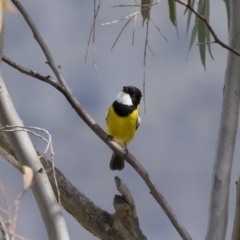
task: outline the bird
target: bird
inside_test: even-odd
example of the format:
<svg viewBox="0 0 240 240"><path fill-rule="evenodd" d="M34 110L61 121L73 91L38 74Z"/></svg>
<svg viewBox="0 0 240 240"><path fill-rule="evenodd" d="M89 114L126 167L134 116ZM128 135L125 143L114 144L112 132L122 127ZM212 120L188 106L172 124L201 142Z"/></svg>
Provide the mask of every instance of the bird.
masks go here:
<svg viewBox="0 0 240 240"><path fill-rule="evenodd" d="M133 86L124 86L121 92L117 95L116 99L109 108L107 112L106 117L107 132L110 137L122 147L127 151L127 144L133 139L138 128L141 122L139 111L139 106L141 99L142 95L141 91L137 88ZM124 157L121 156L113 152L112 157L110 163L110 170L122 170L124 167Z"/></svg>

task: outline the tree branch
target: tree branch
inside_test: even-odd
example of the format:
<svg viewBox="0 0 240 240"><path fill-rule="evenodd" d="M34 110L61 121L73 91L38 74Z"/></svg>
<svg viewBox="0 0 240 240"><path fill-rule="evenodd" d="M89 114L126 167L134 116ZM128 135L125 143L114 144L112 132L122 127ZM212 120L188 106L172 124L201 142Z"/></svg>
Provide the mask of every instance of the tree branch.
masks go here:
<svg viewBox="0 0 240 240"><path fill-rule="evenodd" d="M197 16L195 17L197 17L202 20L208 29L214 39L214 42L212 43L216 43L220 45L224 48L237 55L238 56L240 56L240 52L226 44L221 41L217 36L215 32L205 17L197 12L191 5L191 1L190 0L186 3L181 0L174 0L178 3L186 7L187 8Z"/></svg>
<svg viewBox="0 0 240 240"><path fill-rule="evenodd" d="M114 214L110 214L98 207L82 193L77 190L64 176L59 170L55 168L57 181L58 181L60 194L61 198L61 202L64 208L85 228L100 239L113 240L146 240L147 238L143 235L139 226L135 206L130 203L126 201L126 197L125 191L119 192L123 195L119 196L115 196L114 201L114 207L116 211ZM47 171L50 181L54 190L55 194L57 194L56 188L53 176L52 166L51 162L43 158L41 160L44 166ZM124 183L120 179L116 178L118 180L115 180L117 185L121 182L124 186ZM130 191L126 188L130 194L131 195Z"/></svg>
<svg viewBox="0 0 240 240"><path fill-rule="evenodd" d="M11 62L11 66L23 73L50 84L62 93L66 98L73 108L77 113L84 121L96 134L99 137L114 151L120 155L125 156L126 161L135 169L145 182L147 186L148 186L150 190L152 195L162 208L176 229L183 239L187 239L190 240L191 238L187 231L181 223L177 218L174 212L169 205L161 193L157 189L155 185L147 172L129 151L126 157L126 153L125 150L121 148L118 144L111 140L108 136L102 129L87 113L82 107L75 97L69 94L67 90L61 86L58 82L54 81L51 77L47 78L42 75L24 67L5 57L4 57L3 61L7 63ZM32 72L37 73L32 76ZM53 81L49 81L50 78ZM8 61L5 60L8 59Z"/></svg>
<svg viewBox="0 0 240 240"><path fill-rule="evenodd" d="M117 188L121 195L116 195L114 198L114 207L116 211L115 213L111 214L103 210L97 206L88 198L71 184L59 170L55 168L56 177L58 184L58 190L60 191L61 203L65 210L69 212L82 226L100 239L109 240L145 240L147 239L143 234L139 226L134 200L127 186L117 176L115 180ZM58 196L51 162L44 156L40 159L48 176L56 197ZM5 133L0 133L0 149L4 149L11 157L15 163L12 165L16 166L20 165L17 160L16 156L12 150L11 146L5 136ZM5 158L5 157L0 150L0 154ZM38 152L39 156L43 154ZM16 167L21 171L21 168Z"/></svg>
<svg viewBox="0 0 240 240"><path fill-rule="evenodd" d="M65 86L65 81L60 72L46 44L42 38L37 28L32 20L30 16L22 5L18 0L11 0L16 7L20 12L24 18L31 30L35 39L38 43L42 50L45 56L50 67L53 71L56 76L57 79L62 86Z"/></svg>
<svg viewBox="0 0 240 240"><path fill-rule="evenodd" d="M39 160L35 150L29 137L26 132L13 132L6 135L12 147L12 152L13 150L21 163L21 164L26 165L31 168L34 173L38 178L35 184L32 188L33 193L37 203L43 219L49 239L64 240L68 240L69 237L65 221L61 213L59 205L56 200L51 186L47 176L45 172L39 173L38 170L43 167ZM15 125L24 126L16 111L9 95L2 76L2 71L0 67L0 122L2 126L11 125ZM0 3L0 59L2 59L2 55L4 34L4 24L3 1L1 0Z"/></svg>
<svg viewBox="0 0 240 240"><path fill-rule="evenodd" d="M10 59L3 55L2 56L2 61L6 63L12 67L16 69L22 73L37 79L47 83L57 88L59 87L59 83L50 76L49 75L45 76L39 73L22 66L19 64Z"/></svg>
<svg viewBox="0 0 240 240"><path fill-rule="evenodd" d="M87 112L73 95L66 83L58 68L56 66L50 52L40 34L29 15L21 4L17 0L12 0L12 1L22 14L27 23L32 31L36 40L39 44L43 51L48 61L49 66L51 67L57 78L60 84L56 83L54 86L63 94L76 112L89 127L95 132L97 136L109 146L113 151L122 156L125 157L126 161L135 169L145 182L149 188L152 195L156 200L162 208L174 226L182 238L186 240L190 240L191 238L187 231L178 219L173 211L161 193L157 189L155 185L147 172L135 158L132 154L128 153L127 156L124 149L120 147L117 143L111 140L105 132L95 121Z"/></svg>
<svg viewBox="0 0 240 240"><path fill-rule="evenodd" d="M10 238L6 227L4 221L3 222L1 215L0 217L0 230L2 234L3 238L2 236L2 240L10 240Z"/></svg>
<svg viewBox="0 0 240 240"><path fill-rule="evenodd" d="M210 201L208 230L207 233L206 240L225 240L228 218L228 209L229 193L232 165L239 117L240 93L240 83L239 79L240 73L240 58L230 50L228 53L228 58L225 75L222 109L217 144L216 148L215 159L212 176L211 197ZM230 0L230 22L229 45L234 49L240 50L240 46L239 42L240 36L240 27L239 23L240 19L239 11L240 7L240 2L237 0Z"/></svg>

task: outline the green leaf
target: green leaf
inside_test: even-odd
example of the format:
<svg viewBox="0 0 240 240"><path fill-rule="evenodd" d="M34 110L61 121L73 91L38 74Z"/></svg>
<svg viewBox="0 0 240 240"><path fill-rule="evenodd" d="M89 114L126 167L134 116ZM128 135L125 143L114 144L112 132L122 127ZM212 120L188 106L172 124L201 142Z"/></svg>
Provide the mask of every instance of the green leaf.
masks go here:
<svg viewBox="0 0 240 240"><path fill-rule="evenodd" d="M211 41L209 29L205 26L206 37L207 47L209 54L210 55L212 59L214 59L211 51L211 45L210 43ZM210 10L210 4L209 0L206 0L205 5L205 16L208 22L209 22Z"/></svg>
<svg viewBox="0 0 240 240"><path fill-rule="evenodd" d="M141 0L141 12L143 20L142 26L143 25L144 25L145 20L149 19L150 17L151 5L153 1L154 0Z"/></svg>
<svg viewBox="0 0 240 240"><path fill-rule="evenodd" d="M195 24L193 28L191 37L189 47L188 52L188 54L194 42L198 29L198 24L199 20L197 17L195 20Z"/></svg>
<svg viewBox="0 0 240 240"><path fill-rule="evenodd" d="M175 0L168 0L169 9L169 13L170 19L172 23L175 27L177 27L177 23L176 12L176 4Z"/></svg>
<svg viewBox="0 0 240 240"><path fill-rule="evenodd" d="M230 4L229 0L222 0L225 2L227 14L228 24L228 32L230 29Z"/></svg>
<svg viewBox="0 0 240 240"><path fill-rule="evenodd" d="M184 13L184 15L190 10L186 7Z"/></svg>
<svg viewBox="0 0 240 240"><path fill-rule="evenodd" d="M198 12L202 15L204 16L205 10L205 0L200 0L198 4Z"/></svg>
<svg viewBox="0 0 240 240"><path fill-rule="evenodd" d="M198 25L198 34L199 50L202 63L205 70L206 70L206 63L205 65L206 57L206 43L205 45L206 40L206 36L205 25L203 21L201 20L199 20ZM199 3L198 8L198 12L202 15L204 16L205 14L205 0L200 0Z"/></svg>
<svg viewBox="0 0 240 240"><path fill-rule="evenodd" d="M191 20L192 12L190 11L188 11L187 25L186 36L188 35L189 28ZM192 0L191 2L191 6L194 7L195 1L196 0ZM186 12L187 8L186 7L185 14L187 11Z"/></svg>
<svg viewBox="0 0 240 240"><path fill-rule="evenodd" d="M211 50L211 46L210 42L211 42L210 32L203 21L199 18L195 16L195 23L193 28L189 46L188 53L192 47L196 36L198 33L198 43L201 61L204 68L206 71L206 48L207 48L210 55L213 60L213 56ZM198 5L198 13L205 17L208 22L209 22L210 10L210 0L199 0ZM190 12L189 10L188 14L187 27L187 32L188 32L189 27L191 19L191 16L189 16ZM230 1L228 0L223 0L226 1Z"/></svg>
<svg viewBox="0 0 240 240"><path fill-rule="evenodd" d="M198 27L198 34L199 48L201 60L205 70L206 70L205 59L206 61L206 46L205 41L206 37L205 26L204 22L201 20L199 20Z"/></svg>

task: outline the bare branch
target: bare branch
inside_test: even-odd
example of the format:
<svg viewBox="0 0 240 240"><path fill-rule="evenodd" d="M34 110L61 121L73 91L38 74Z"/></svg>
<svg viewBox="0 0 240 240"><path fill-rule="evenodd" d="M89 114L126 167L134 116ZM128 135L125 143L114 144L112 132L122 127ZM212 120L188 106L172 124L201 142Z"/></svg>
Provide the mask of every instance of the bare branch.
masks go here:
<svg viewBox="0 0 240 240"><path fill-rule="evenodd" d="M2 56L2 61L6 63L16 69L22 73L23 73L29 76L36 78L53 86L57 87L59 85L57 81L55 80L50 76L49 75L45 76L38 73L34 71L24 67L18 64L12 60L3 55Z"/></svg>
<svg viewBox="0 0 240 240"><path fill-rule="evenodd" d="M2 219L1 214L0 216L0 229L2 233L3 236L2 240L10 240L7 229L3 220Z"/></svg>
<svg viewBox="0 0 240 240"><path fill-rule="evenodd" d="M134 45L135 32L137 20L137 15L135 15L134 20L134 26L132 36L132 45ZM137 0L135 0L135 4L137 4ZM137 12L137 7L135 9Z"/></svg>
<svg viewBox="0 0 240 240"><path fill-rule="evenodd" d="M115 179L117 188L122 196L114 196L114 206L117 212L111 214L103 210L97 206L81 192L73 186L57 168L55 168L56 176L59 186L59 190L61 194L61 202L63 207L85 228L100 239L111 240L145 240L147 239L142 232L139 226L138 219L133 198L129 190L122 180L116 177ZM57 191L55 183L53 170L51 161L50 161L43 157L41 161L48 175L50 181L57 198ZM3 146L0 141L0 147L4 147L6 152L12 153L11 145L6 142ZM12 155L12 156L17 163L16 155ZM19 202L18 200L15 202L16 206ZM43 154L38 152L40 156ZM1 137L3 133L0 133ZM124 215L126 218L122 218Z"/></svg>
<svg viewBox="0 0 240 240"><path fill-rule="evenodd" d="M128 233L130 239L134 239L135 235L139 237L136 239L143 240L147 240L147 238L142 233L140 228L135 205L134 200L130 191L126 185L124 183L119 177L115 177L115 183L116 181L117 190L122 194L120 195L115 195L113 204L116 211L113 215L114 221L114 226L116 226L122 233L126 227L127 226L129 233L129 234ZM130 236L131 233L132 236Z"/></svg>
<svg viewBox="0 0 240 240"><path fill-rule="evenodd" d="M40 34L36 26L30 16L22 5L18 0L12 0L12 1L16 7L20 12L24 18L30 28L32 32L34 37L38 43L42 50L45 55L48 64L54 73L57 79L61 85L65 87L66 85L66 83L62 75L59 70L59 69L52 56L46 44Z"/></svg>
<svg viewBox="0 0 240 240"><path fill-rule="evenodd" d="M12 216L12 209L9 202L8 197L3 186L1 182L0 183L0 192L2 196L6 207L4 208L6 209L2 209L1 207L1 212L5 213L7 216L8 222L11 223L12 221L11 222ZM10 224L11 226L10 227L13 225L11 224Z"/></svg>
<svg viewBox="0 0 240 240"><path fill-rule="evenodd" d="M112 50L116 44L119 38L124 30L127 26L129 22L133 19L134 16L132 16L126 23L123 27L119 34L118 35L115 41L110 50Z"/></svg>
<svg viewBox="0 0 240 240"><path fill-rule="evenodd" d="M142 5L135 4L133 5L119 5L109 6L112 7L142 7ZM158 0L157 2L149 4L150 5L145 5L148 6L149 6L149 8L160 3L162 0ZM144 10L146 10L145 8Z"/></svg>
<svg viewBox="0 0 240 240"><path fill-rule="evenodd" d="M150 18L148 18L146 24L146 34L145 38L144 53L144 59L143 64L144 68L143 79L143 95L144 109L144 113L146 113L146 108L145 93L146 73L146 59L147 53L148 39L149 23Z"/></svg>
<svg viewBox="0 0 240 240"><path fill-rule="evenodd" d="M197 45L203 45L215 43L215 41L210 41L212 42L203 42L199 43L201 42L197 43Z"/></svg>
<svg viewBox="0 0 240 240"><path fill-rule="evenodd" d="M93 59L93 63L95 67L97 74L98 72L98 70L96 62L95 51L95 31L96 19L100 8L101 0L99 0L98 6L96 10L96 0L94 0L94 13L92 26L89 34L89 38L88 40L86 52L85 57L85 62L84 60L85 64L87 60L88 50L90 45L91 35L92 37L92 45Z"/></svg>
<svg viewBox="0 0 240 240"><path fill-rule="evenodd" d="M95 49L95 34L96 30L95 32L96 22L97 14L98 14L100 7L100 3L101 1L99 0L99 3L96 11L96 0L94 0L94 13L93 28L92 41L92 45L93 59L93 63L95 67L97 74L98 72L98 70L96 62Z"/></svg>
<svg viewBox="0 0 240 240"><path fill-rule="evenodd" d="M148 46L148 48L153 56L156 57L156 56L151 48L149 42L147 46Z"/></svg>
<svg viewBox="0 0 240 240"><path fill-rule="evenodd" d="M150 19L156 28L165 40L168 42L168 40L161 31L160 29L153 20L151 17Z"/></svg>
<svg viewBox="0 0 240 240"><path fill-rule="evenodd" d="M166 214L183 239L190 240L191 238L187 231L177 218L175 214L161 193L157 189L155 185L147 172L134 157L130 152L129 152L125 158L128 162L139 174L148 186L150 190L152 195L159 204L163 209ZM77 113L92 130L114 151L120 155L124 157L126 153L125 150L121 148L118 144L110 140L108 136L101 128L86 112L73 96L68 94L67 90L58 85L57 89L62 92L62 93ZM21 65L17 64L18 68ZM55 84L51 86L55 86Z"/></svg>
<svg viewBox="0 0 240 240"><path fill-rule="evenodd" d="M106 133L85 110L71 92L59 70L56 66L51 54L35 26L32 20L23 7L18 1L12 0L20 11L27 22L33 33L35 38L41 47L47 59L50 66L54 72L60 84L52 84L52 81L50 84L60 91L66 98L76 112L82 119L96 134L103 141L114 151L121 156L125 157L126 161L128 161L143 179L151 191L152 195L163 209L170 220L182 238L186 240L192 239L186 230L177 218L175 214L167 202L161 194L157 189L153 182L150 178L147 172L134 157L130 153L126 154L125 150L122 148L115 142L110 139ZM138 13L135 13L128 17L134 16Z"/></svg>
<svg viewBox="0 0 240 240"><path fill-rule="evenodd" d="M123 18L109 22L105 23L100 24L102 25L108 25L119 22L120 21L134 17L142 11L137 11Z"/></svg>

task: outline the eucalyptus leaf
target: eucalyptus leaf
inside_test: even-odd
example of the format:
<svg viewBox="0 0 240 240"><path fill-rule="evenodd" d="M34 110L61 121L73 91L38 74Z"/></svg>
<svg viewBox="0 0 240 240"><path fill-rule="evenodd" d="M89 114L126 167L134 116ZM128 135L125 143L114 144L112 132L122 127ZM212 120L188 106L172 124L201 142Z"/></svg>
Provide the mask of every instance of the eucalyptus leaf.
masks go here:
<svg viewBox="0 0 240 240"><path fill-rule="evenodd" d="M177 27L177 23L176 12L176 4L175 0L168 0L169 9L169 13L170 19L172 23L175 27Z"/></svg>
<svg viewBox="0 0 240 240"><path fill-rule="evenodd" d="M206 36L205 25L203 21L201 20L199 20L198 25L198 33L199 49L200 55L203 66L206 71L206 63L205 65L206 57L206 46L205 42Z"/></svg>
<svg viewBox="0 0 240 240"><path fill-rule="evenodd" d="M198 35L199 49L201 61L205 70L206 70L206 38L205 23L201 20L199 20L198 25ZM200 0L199 3L198 7L198 11L201 15L205 16L205 8L206 4L205 4L207 0Z"/></svg>
<svg viewBox="0 0 240 240"><path fill-rule="evenodd" d="M225 2L227 14L228 24L228 32L230 29L230 4L229 0L222 0Z"/></svg>
<svg viewBox="0 0 240 240"><path fill-rule="evenodd" d="M198 24L199 20L197 17L195 20L195 24L192 31L190 42L188 52L188 54L194 42L198 29Z"/></svg>
<svg viewBox="0 0 240 240"><path fill-rule="evenodd" d="M142 25L143 27L145 20L146 20L150 18L150 15L151 7L153 0L141 0L141 12L143 20Z"/></svg>
<svg viewBox="0 0 240 240"><path fill-rule="evenodd" d="M205 8L205 0L200 0L198 4L198 11L200 14L204 16Z"/></svg>
<svg viewBox="0 0 240 240"><path fill-rule="evenodd" d="M189 28L191 20L192 14L192 12L190 11L188 11L187 24L186 37L188 34ZM191 7L194 7L195 1L196 0L192 0L191 3ZM185 14L187 9L186 7Z"/></svg>
<svg viewBox="0 0 240 240"><path fill-rule="evenodd" d="M195 24L193 28L191 37L189 47L188 52L189 54L190 49L191 49L195 39L196 35L198 32L199 18L195 17ZM204 4L204 0L200 0L198 4L198 10L199 14L201 10L202 12L203 6L202 8L202 4Z"/></svg>
<svg viewBox="0 0 240 240"><path fill-rule="evenodd" d="M205 26L205 30L206 36L207 47L209 54L210 55L212 59L214 59L213 56L211 49L211 45L210 41L211 43L210 33L209 29ZM210 10L210 4L209 0L206 0L205 5L205 16L207 21L209 22Z"/></svg>

